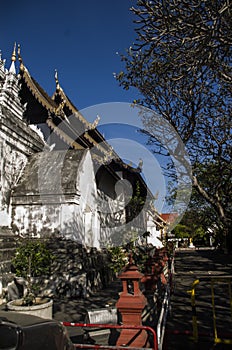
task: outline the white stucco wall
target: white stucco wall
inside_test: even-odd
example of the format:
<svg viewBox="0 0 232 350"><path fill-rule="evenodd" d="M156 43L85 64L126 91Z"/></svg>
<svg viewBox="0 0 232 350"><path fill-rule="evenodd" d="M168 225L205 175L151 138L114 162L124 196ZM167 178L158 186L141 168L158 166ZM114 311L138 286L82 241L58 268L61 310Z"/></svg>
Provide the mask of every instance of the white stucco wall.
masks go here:
<svg viewBox="0 0 232 350"><path fill-rule="evenodd" d="M73 151L67 153L60 151L50 152L34 156L25 171L25 176L15 191L12 203L12 226L14 230L22 235L29 235L39 237L47 235L56 234L79 242L87 246L98 248L109 245L113 235L122 229L121 226L125 221L125 203L124 194L120 193L118 196L112 197L117 180L110 177L106 170L102 175L102 179L101 190L97 188L94 167L90 152L89 150ZM41 166L40 160L42 160L45 167L44 172L40 171L38 176L40 184L44 182L44 187L42 191L40 186L36 188L36 178L35 174ZM58 176L60 185L58 190L54 183L56 173L59 170ZM117 225L119 220L120 226ZM46 175L48 178L46 182Z"/></svg>
<svg viewBox="0 0 232 350"><path fill-rule="evenodd" d="M0 101L0 117L1 121L0 126L0 226L11 226L11 202L10 202L12 191L20 178L23 170L28 160L28 157L32 154L42 150L44 147L44 141L32 130L27 125L24 121L18 119L12 111L2 107L2 101ZM1 96L1 89L0 94Z"/></svg>
<svg viewBox="0 0 232 350"><path fill-rule="evenodd" d="M147 243L150 244L151 244L157 248L159 248L163 247L163 245L161 241L161 232L158 225L158 228L157 225L154 221L151 215L148 215L147 224L147 231L150 232L150 236L147 237Z"/></svg>
<svg viewBox="0 0 232 350"><path fill-rule="evenodd" d="M20 150L20 146L16 142L18 141L12 142L14 135L17 141L17 135L12 133L12 138L8 135L4 134L0 129L0 226L11 226L11 211L10 198L12 191L17 183L28 160L27 156L24 152Z"/></svg>
<svg viewBox="0 0 232 350"><path fill-rule="evenodd" d="M33 236L40 237L44 235L57 234L90 246L99 247L100 221L97 210L97 191L92 159L89 151L86 150L81 159L77 171L73 180L75 184L75 193L68 193L68 188L61 194L54 193L47 195L40 194L32 197L27 193L19 198L16 198L16 204L13 205L12 216L12 223L15 231L23 235L29 234Z"/></svg>
<svg viewBox="0 0 232 350"><path fill-rule="evenodd" d="M100 222L97 213L97 189L96 185L94 169L90 151L86 151L86 154L79 167L79 171L77 175L77 186L79 190L80 194L79 206L76 210L79 214L79 219L81 219L83 229L82 230L82 238L86 245L99 248Z"/></svg>

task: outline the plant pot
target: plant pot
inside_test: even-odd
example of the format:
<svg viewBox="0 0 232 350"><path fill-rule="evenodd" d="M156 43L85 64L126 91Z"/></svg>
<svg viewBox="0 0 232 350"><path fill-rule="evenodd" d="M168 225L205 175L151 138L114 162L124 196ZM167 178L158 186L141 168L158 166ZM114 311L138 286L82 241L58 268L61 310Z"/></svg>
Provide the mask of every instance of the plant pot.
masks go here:
<svg viewBox="0 0 232 350"><path fill-rule="evenodd" d="M30 306L26 306L22 305L23 300L21 299L14 300L7 303L7 309L10 311L37 316L42 318L51 319L52 319L53 300L52 300L48 298L36 298L36 301L34 305Z"/></svg>

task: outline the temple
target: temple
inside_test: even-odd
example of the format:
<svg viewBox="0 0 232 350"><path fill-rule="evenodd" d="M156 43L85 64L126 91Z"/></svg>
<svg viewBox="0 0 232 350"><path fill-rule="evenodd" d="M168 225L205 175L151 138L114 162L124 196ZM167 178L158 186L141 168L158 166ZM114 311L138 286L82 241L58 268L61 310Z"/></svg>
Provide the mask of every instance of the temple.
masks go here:
<svg viewBox="0 0 232 350"><path fill-rule="evenodd" d="M77 241L85 245L100 248L107 245L122 243L125 235L132 231L141 236L148 231L154 236L149 240L156 239L157 233L165 227L165 222L155 209L153 205L154 199L141 174L141 167L133 167L125 163L106 140L97 128L99 119L98 115L93 123L89 123L66 95L60 84L57 72L55 74L55 93L50 97L32 76L23 61L19 46L17 52L15 44L9 69L5 68L5 61L0 56L0 143L1 161L0 184L1 188L0 199L0 229L9 229L14 235L37 237L56 235ZM20 68L15 67L18 59Z"/></svg>

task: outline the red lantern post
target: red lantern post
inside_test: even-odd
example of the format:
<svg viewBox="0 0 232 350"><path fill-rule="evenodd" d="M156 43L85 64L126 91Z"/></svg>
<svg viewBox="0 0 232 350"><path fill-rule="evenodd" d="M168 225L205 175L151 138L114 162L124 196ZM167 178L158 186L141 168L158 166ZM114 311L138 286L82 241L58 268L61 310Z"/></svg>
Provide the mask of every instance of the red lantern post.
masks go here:
<svg viewBox="0 0 232 350"><path fill-rule="evenodd" d="M116 305L117 308L121 314L122 318L122 324L126 326L132 325L134 326L138 325L142 325L142 312L144 308L147 303L147 300L140 289L139 283L143 276L138 270L137 266L130 261L123 271L119 276L122 282L123 290L120 294L120 297ZM117 341L117 346L122 346L127 345L133 347L145 347L147 342L147 332L143 330L123 329Z"/></svg>

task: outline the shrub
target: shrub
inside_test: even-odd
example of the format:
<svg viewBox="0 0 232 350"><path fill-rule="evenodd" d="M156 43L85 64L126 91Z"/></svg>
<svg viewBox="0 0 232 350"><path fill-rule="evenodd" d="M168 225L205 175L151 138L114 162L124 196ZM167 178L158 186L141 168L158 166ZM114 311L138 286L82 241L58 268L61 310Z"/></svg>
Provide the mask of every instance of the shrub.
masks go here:
<svg viewBox="0 0 232 350"><path fill-rule="evenodd" d="M53 257L50 251L46 247L45 243L38 241L35 239L30 239L22 242L20 246L16 250L16 252L12 262L13 267L15 271L16 276L22 277L26 280L27 284L27 292L25 297L24 295L24 304L29 305L33 304L34 301L39 289L39 285L34 281L34 278L44 276L50 274L50 268Z"/></svg>

